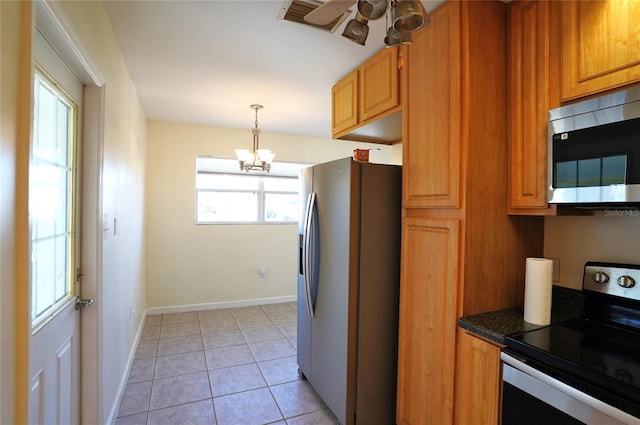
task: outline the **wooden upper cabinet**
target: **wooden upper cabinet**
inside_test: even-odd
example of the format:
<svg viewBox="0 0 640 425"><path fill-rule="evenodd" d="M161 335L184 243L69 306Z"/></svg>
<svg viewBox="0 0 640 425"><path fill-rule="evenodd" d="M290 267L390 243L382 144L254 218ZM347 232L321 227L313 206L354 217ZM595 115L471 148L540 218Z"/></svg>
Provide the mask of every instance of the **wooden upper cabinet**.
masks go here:
<svg viewBox="0 0 640 425"><path fill-rule="evenodd" d="M500 355L501 347L474 336L458 328L458 363L457 363L454 424L459 425L477 424L494 425L500 424L501 372Z"/></svg>
<svg viewBox="0 0 640 425"><path fill-rule="evenodd" d="M358 122L358 80L359 72L356 70L349 74L339 82L332 87L332 131L336 133L355 126Z"/></svg>
<svg viewBox="0 0 640 425"><path fill-rule="evenodd" d="M566 101L612 89L631 83L640 81L640 2L636 0L623 1L617 0L603 0L585 1L562 1L562 100Z"/></svg>
<svg viewBox="0 0 640 425"><path fill-rule="evenodd" d="M332 91L332 136L337 139L344 139L368 142L388 144L402 141L402 107L400 85L402 72L398 57L403 53L400 47L384 48L333 86Z"/></svg>
<svg viewBox="0 0 640 425"><path fill-rule="evenodd" d="M403 207L408 208L438 207L455 208L460 206L461 142L461 85L460 6L459 2L448 2L431 12L431 24L413 35L413 43L409 46L407 62L406 107L404 111L405 139L403 143Z"/></svg>
<svg viewBox="0 0 640 425"><path fill-rule="evenodd" d="M363 64L360 68L359 84L360 106L360 121L365 121L375 117L377 115L399 105L398 62L398 54L396 49L389 49L385 48Z"/></svg>
<svg viewBox="0 0 640 425"><path fill-rule="evenodd" d="M540 1L520 1L511 4L509 10L508 45L509 138L509 213L525 215L547 215L555 213L556 207L548 205L547 169L548 145L547 127L548 123L548 110L560 106L559 91L559 46L560 2Z"/></svg>

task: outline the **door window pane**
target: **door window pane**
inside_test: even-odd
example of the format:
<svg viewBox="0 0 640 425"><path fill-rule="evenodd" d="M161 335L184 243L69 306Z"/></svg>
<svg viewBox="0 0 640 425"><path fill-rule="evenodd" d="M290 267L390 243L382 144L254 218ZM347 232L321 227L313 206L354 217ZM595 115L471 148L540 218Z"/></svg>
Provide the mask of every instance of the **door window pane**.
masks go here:
<svg viewBox="0 0 640 425"><path fill-rule="evenodd" d="M73 226L74 156L76 107L70 99L39 73L36 73L34 84L34 113L33 146L29 170L29 216L31 228L31 269L32 319L34 323L45 317L62 303L73 296L74 267L73 260Z"/></svg>
<svg viewBox="0 0 640 425"><path fill-rule="evenodd" d="M32 237L36 239L54 236L59 233L64 233L68 226L67 201L70 182L67 181L69 172L64 168L47 164L39 165L32 162L30 169L30 206Z"/></svg>

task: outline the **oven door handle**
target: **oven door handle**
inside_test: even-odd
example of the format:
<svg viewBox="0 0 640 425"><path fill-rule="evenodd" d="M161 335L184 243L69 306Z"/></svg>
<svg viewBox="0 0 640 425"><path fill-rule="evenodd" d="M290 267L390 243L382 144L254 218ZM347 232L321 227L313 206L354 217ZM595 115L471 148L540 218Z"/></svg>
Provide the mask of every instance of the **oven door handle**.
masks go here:
<svg viewBox="0 0 640 425"><path fill-rule="evenodd" d="M586 394L530 366L507 353L501 352L500 357L503 363L503 380L536 398L586 423L607 424L612 424L612 418L620 424L639 425L640 419ZM571 405L571 400L580 401L583 405L573 409ZM553 394L553 390L563 393L567 396L562 398L560 393ZM546 384L547 388L539 383ZM585 405L589 408L584 410Z"/></svg>

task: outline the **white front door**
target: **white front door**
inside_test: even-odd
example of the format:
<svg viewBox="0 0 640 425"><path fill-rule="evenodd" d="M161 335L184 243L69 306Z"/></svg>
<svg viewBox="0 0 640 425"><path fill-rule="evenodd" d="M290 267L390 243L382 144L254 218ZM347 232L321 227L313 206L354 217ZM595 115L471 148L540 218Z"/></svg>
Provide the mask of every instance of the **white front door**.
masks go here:
<svg viewBox="0 0 640 425"><path fill-rule="evenodd" d="M34 39L35 73L33 77L33 133L29 171L29 215L31 239L30 244L31 271L30 278L32 327L29 358L30 377L29 424L77 424L80 420L79 386L80 382L80 316L76 308L76 297L79 293L77 275L80 265L79 227L80 219L79 212L78 169L81 101L83 87L60 58L39 34Z"/></svg>

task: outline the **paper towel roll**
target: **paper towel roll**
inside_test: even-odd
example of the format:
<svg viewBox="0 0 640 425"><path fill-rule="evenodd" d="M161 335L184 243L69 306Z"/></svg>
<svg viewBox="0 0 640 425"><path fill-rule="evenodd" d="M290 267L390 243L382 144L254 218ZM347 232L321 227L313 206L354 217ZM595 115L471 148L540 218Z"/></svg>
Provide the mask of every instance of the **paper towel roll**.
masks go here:
<svg viewBox="0 0 640 425"><path fill-rule="evenodd" d="M526 258L525 283L524 308L524 320L529 323L539 325L549 325L551 317L551 297L552 289L553 261L548 259L540 258Z"/></svg>

